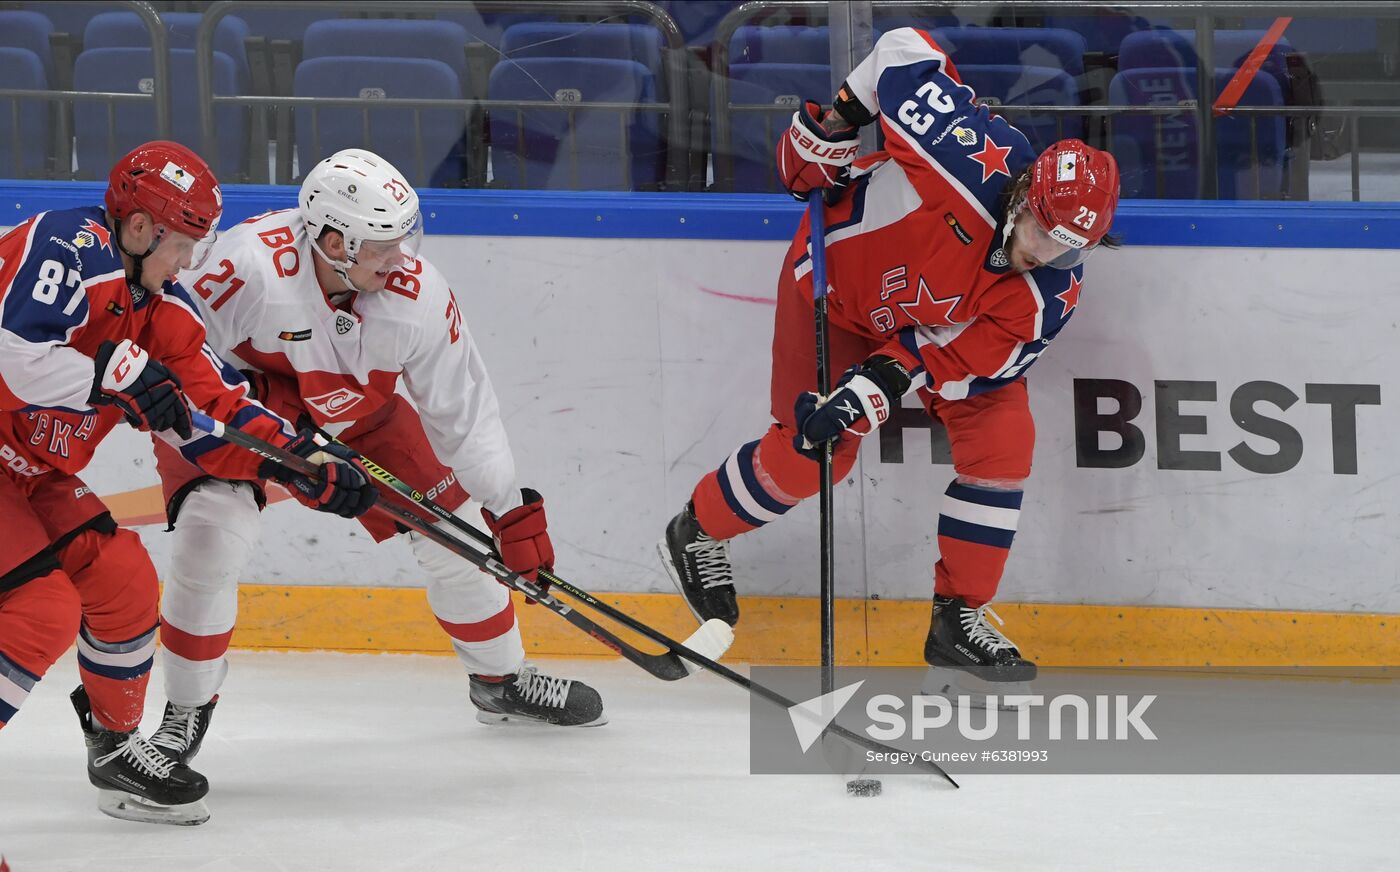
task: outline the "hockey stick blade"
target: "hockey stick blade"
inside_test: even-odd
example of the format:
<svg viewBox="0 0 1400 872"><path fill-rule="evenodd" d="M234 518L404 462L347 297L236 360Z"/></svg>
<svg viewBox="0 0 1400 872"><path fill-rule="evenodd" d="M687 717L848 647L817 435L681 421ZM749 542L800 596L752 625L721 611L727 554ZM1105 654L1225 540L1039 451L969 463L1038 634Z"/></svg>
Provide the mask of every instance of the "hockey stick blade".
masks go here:
<svg viewBox="0 0 1400 872"><path fill-rule="evenodd" d="M506 586L518 591L536 601L609 648L655 677L670 682L691 675L685 663L676 653L650 654L637 649L581 613L507 568L490 555L479 552L464 542L436 527L426 519L406 509L380 501L374 508L474 564ZM196 411L191 414L193 427L283 465L299 473L313 475L318 473L318 465Z"/></svg>

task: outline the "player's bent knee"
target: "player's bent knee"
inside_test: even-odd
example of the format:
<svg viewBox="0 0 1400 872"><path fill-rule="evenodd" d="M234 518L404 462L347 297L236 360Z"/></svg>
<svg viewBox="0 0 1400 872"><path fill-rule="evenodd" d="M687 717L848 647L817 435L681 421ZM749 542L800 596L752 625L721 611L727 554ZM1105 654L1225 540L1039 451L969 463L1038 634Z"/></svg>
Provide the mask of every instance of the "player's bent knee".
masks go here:
<svg viewBox="0 0 1400 872"><path fill-rule="evenodd" d="M220 590L235 584L251 556L258 540L259 512L253 488L249 484L210 480L192 491L182 504L175 530L175 539L169 580L174 585L199 590Z"/></svg>

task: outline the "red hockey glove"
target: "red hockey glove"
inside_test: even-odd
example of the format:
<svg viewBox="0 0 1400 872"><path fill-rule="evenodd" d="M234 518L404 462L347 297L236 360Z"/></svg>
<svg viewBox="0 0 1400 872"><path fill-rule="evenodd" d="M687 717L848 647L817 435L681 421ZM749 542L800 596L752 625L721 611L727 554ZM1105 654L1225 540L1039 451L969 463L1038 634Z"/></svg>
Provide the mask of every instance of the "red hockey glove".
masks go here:
<svg viewBox="0 0 1400 872"><path fill-rule="evenodd" d="M317 444L315 429L304 429L283 448L320 466L315 477L293 471L272 460L264 460L259 469L260 477L272 479L284 485L298 501L313 509L347 518L355 518L367 512L378 500L378 492L363 469L356 462L358 455L351 449L339 443Z"/></svg>
<svg viewBox="0 0 1400 872"><path fill-rule="evenodd" d="M783 185L794 198L805 201L813 189L840 188L846 184L848 168L855 158L859 147L859 131L853 128L836 132L828 132L821 123L822 107L814 101L808 100L794 113L791 125L777 143L776 166Z"/></svg>
<svg viewBox="0 0 1400 872"><path fill-rule="evenodd" d="M537 579L539 569L553 570L554 553L547 529L547 524L542 495L533 489L523 488L521 492L524 504L498 517L484 509L483 516L494 537L501 562L514 572L546 588L548 584Z"/></svg>
<svg viewBox="0 0 1400 872"><path fill-rule="evenodd" d="M888 420L894 406L910 387L911 379L903 365L892 358L882 355L874 355L861 365L851 367L843 376L834 392L824 399L814 392L803 392L796 401L795 412L799 443L797 447L804 452L819 444L838 438L844 431L862 437Z"/></svg>
<svg viewBox="0 0 1400 872"><path fill-rule="evenodd" d="M95 378L89 401L91 405L115 405L132 425L141 430L157 431L174 430L183 440L192 437L190 412L178 378L160 363L150 359L149 354L129 339L117 343L105 341L99 346L95 359Z"/></svg>

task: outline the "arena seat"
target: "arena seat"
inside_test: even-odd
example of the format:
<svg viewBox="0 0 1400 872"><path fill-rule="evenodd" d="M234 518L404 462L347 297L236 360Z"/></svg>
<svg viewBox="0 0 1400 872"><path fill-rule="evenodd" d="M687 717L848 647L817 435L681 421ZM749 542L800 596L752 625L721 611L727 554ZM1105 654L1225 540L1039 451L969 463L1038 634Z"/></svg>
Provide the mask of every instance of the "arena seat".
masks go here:
<svg viewBox="0 0 1400 872"><path fill-rule="evenodd" d="M1164 116L1123 116L1113 119L1111 150L1120 163L1123 198L1196 198L1200 171L1196 115L1189 113ZM1238 116L1217 118L1216 138L1218 190L1220 199L1274 198L1283 195L1287 160L1283 117L1255 117L1258 167L1252 157L1250 118ZM1143 68L1117 73L1110 86L1109 100L1115 105L1189 105L1197 96L1196 70L1179 68ZM1277 82L1270 76L1257 76L1248 87L1238 105L1280 106L1284 102ZM1217 69L1215 85L1218 93L1233 75L1233 69ZM1160 117L1161 128L1160 143L1153 126Z"/></svg>
<svg viewBox="0 0 1400 872"><path fill-rule="evenodd" d="M825 102L831 100L831 68L825 64L773 63L738 63L729 65L729 103L734 106L767 107L762 111L735 111L719 106L714 106L713 113L726 112L730 135L733 175L733 190L753 192L782 192L773 165L777 138L788 126L790 118L802 99L809 98ZM714 144L717 171L725 166L725 160L719 153L721 145L716 135Z"/></svg>
<svg viewBox="0 0 1400 872"><path fill-rule="evenodd" d="M1034 105L1079 106L1080 102L1075 81L1068 73L1051 67L1008 65L956 64L964 83L973 88L979 100L1002 105ZM1004 113L1007 120L1023 132L1037 152L1065 137L1083 138L1084 134L1082 117L1071 115L1058 122L1053 114Z"/></svg>
<svg viewBox="0 0 1400 872"><path fill-rule="evenodd" d="M84 30L83 49L150 47L150 33L144 21L136 13L120 11L103 13L93 17ZM214 50L227 56L235 63L239 93L248 93L250 74L245 45L249 32L247 24L234 14L221 19L215 28L214 39ZM167 12L160 16L167 29L169 48L193 50L196 46L196 36L203 17L200 13Z"/></svg>
<svg viewBox="0 0 1400 872"><path fill-rule="evenodd" d="M1167 22L1150 20L1125 9L1119 10L1103 10L1094 14L1049 14L1044 17L1044 27L1073 31L1085 39L1086 51L1108 55L1116 55L1124 39L1131 34L1165 26Z"/></svg>
<svg viewBox="0 0 1400 872"><path fill-rule="evenodd" d="M766 26L746 25L738 28L730 39L729 64L791 64L830 65L829 28L782 25ZM831 90L827 85L822 92Z"/></svg>
<svg viewBox="0 0 1400 872"><path fill-rule="evenodd" d="M665 154L659 113L581 108L572 113L558 110L492 110L490 121L491 153L495 184L511 187L559 189L626 190L652 188L662 180ZM657 103L657 88L653 74L637 61L558 58L505 59L493 69L488 86L489 99L528 102L604 102Z"/></svg>
<svg viewBox="0 0 1400 872"><path fill-rule="evenodd" d="M0 95L0 178L39 177L45 172L50 140L48 108L42 99L27 99ZM0 89L44 90L48 88L48 81L42 59L30 49L0 46Z"/></svg>
<svg viewBox="0 0 1400 872"><path fill-rule="evenodd" d="M296 153L302 173L326 156L346 147L362 147L376 152L398 168L413 185L451 186L459 184L464 170L458 149L467 122L463 109L421 109L416 123L414 109L394 106L366 109L356 106L329 106L322 108L296 107L295 114ZM454 99L461 98L457 73L445 63L435 60L357 56L315 58L301 62L296 69L293 90L296 97L338 97ZM414 136L415 128L421 130L421 139Z"/></svg>
<svg viewBox="0 0 1400 872"><path fill-rule="evenodd" d="M54 81L54 66L49 37L53 30L53 25L47 17L37 12L18 10L0 10L0 47L25 49L33 53L39 58L47 81Z"/></svg>
<svg viewBox="0 0 1400 872"><path fill-rule="evenodd" d="M1120 72L1139 68L1194 68L1198 64L1195 30L1155 30L1135 33L1125 38L1120 48L1118 68ZM1223 30L1215 32L1214 59L1217 68L1237 69L1265 34L1263 30ZM1286 93L1288 77L1285 55L1292 50L1291 44L1284 38L1271 49L1261 70L1272 75Z"/></svg>
<svg viewBox="0 0 1400 872"><path fill-rule="evenodd" d="M338 10L333 7L322 11L311 9L283 8L274 2L250 7L238 8L236 13L248 26L250 35L276 40L287 40L299 42L303 39L306 30L313 24L320 21L338 19Z"/></svg>
<svg viewBox="0 0 1400 872"><path fill-rule="evenodd" d="M305 60L334 57L369 57L432 60L445 64L452 72L458 83L455 97L463 96L467 73L466 58L464 47L468 39L467 31L460 25L450 21L391 19L332 19L315 22L306 28L303 41L303 56Z"/></svg>
<svg viewBox="0 0 1400 872"><path fill-rule="evenodd" d="M74 127L79 175L84 178L104 178L112 162L130 149L152 138L155 121L154 106L128 103L114 105L111 115L112 129L109 141L108 106L100 102L78 101L74 108ZM154 69L150 48L102 48L84 51L76 60L74 74L75 90L95 92L151 93ZM198 151L202 148L197 98L195 52L189 49L170 50L171 138ZM215 109L215 122L220 134L220 158L215 170L218 176L231 178L241 171L247 146L248 127L245 109L225 104ZM239 94L236 67L232 58L218 51L213 53L214 93L225 97Z"/></svg>
<svg viewBox="0 0 1400 872"><path fill-rule="evenodd" d="M954 27L934 31L931 35L939 45L949 52L954 63L960 70L964 64L991 66L1031 66L1061 70L1073 78L1083 74L1086 45L1083 37L1071 30L1014 27L1002 28L978 27Z"/></svg>
<svg viewBox="0 0 1400 872"><path fill-rule="evenodd" d="M662 37L660 31L648 25L529 22L512 25L505 30L500 45L501 52L509 58L592 58L636 61L644 66L659 80L663 74L662 61Z"/></svg>

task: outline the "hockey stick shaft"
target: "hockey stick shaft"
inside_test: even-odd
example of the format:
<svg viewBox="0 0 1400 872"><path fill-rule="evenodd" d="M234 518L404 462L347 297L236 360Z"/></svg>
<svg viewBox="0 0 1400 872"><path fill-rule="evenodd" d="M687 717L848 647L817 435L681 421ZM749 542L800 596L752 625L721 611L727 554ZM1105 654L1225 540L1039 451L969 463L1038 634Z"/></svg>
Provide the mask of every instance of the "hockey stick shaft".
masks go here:
<svg viewBox="0 0 1400 872"><path fill-rule="evenodd" d="M775 705L789 709L793 708L797 703L669 637L547 570L540 570L540 577L556 588L607 617L662 646L686 660L735 684ZM432 500L362 454L359 461L373 477L398 494L410 500L477 541L489 547L494 544L490 536ZM845 728L834 722L825 730L868 750L883 753L894 751L891 747ZM931 774L936 774L955 787L960 786L940 767L931 761L919 760L916 764Z"/></svg>
<svg viewBox="0 0 1400 872"><path fill-rule="evenodd" d="M690 673L675 653L651 654L638 650L611 632L506 567L490 555L479 552L412 512L380 501L374 509L393 517L397 521L469 561L504 584L540 603L601 643L654 676L669 681L686 677ZM317 475L317 465L256 437L197 412L192 412L192 421L194 427L303 474Z"/></svg>
<svg viewBox="0 0 1400 872"><path fill-rule="evenodd" d="M825 441L820 447L819 513L820 533L820 631L821 687L824 694L834 690L834 524L833 441ZM824 215L824 198L819 191L809 198L809 233L811 250L818 391L823 398L830 394L828 307Z"/></svg>

